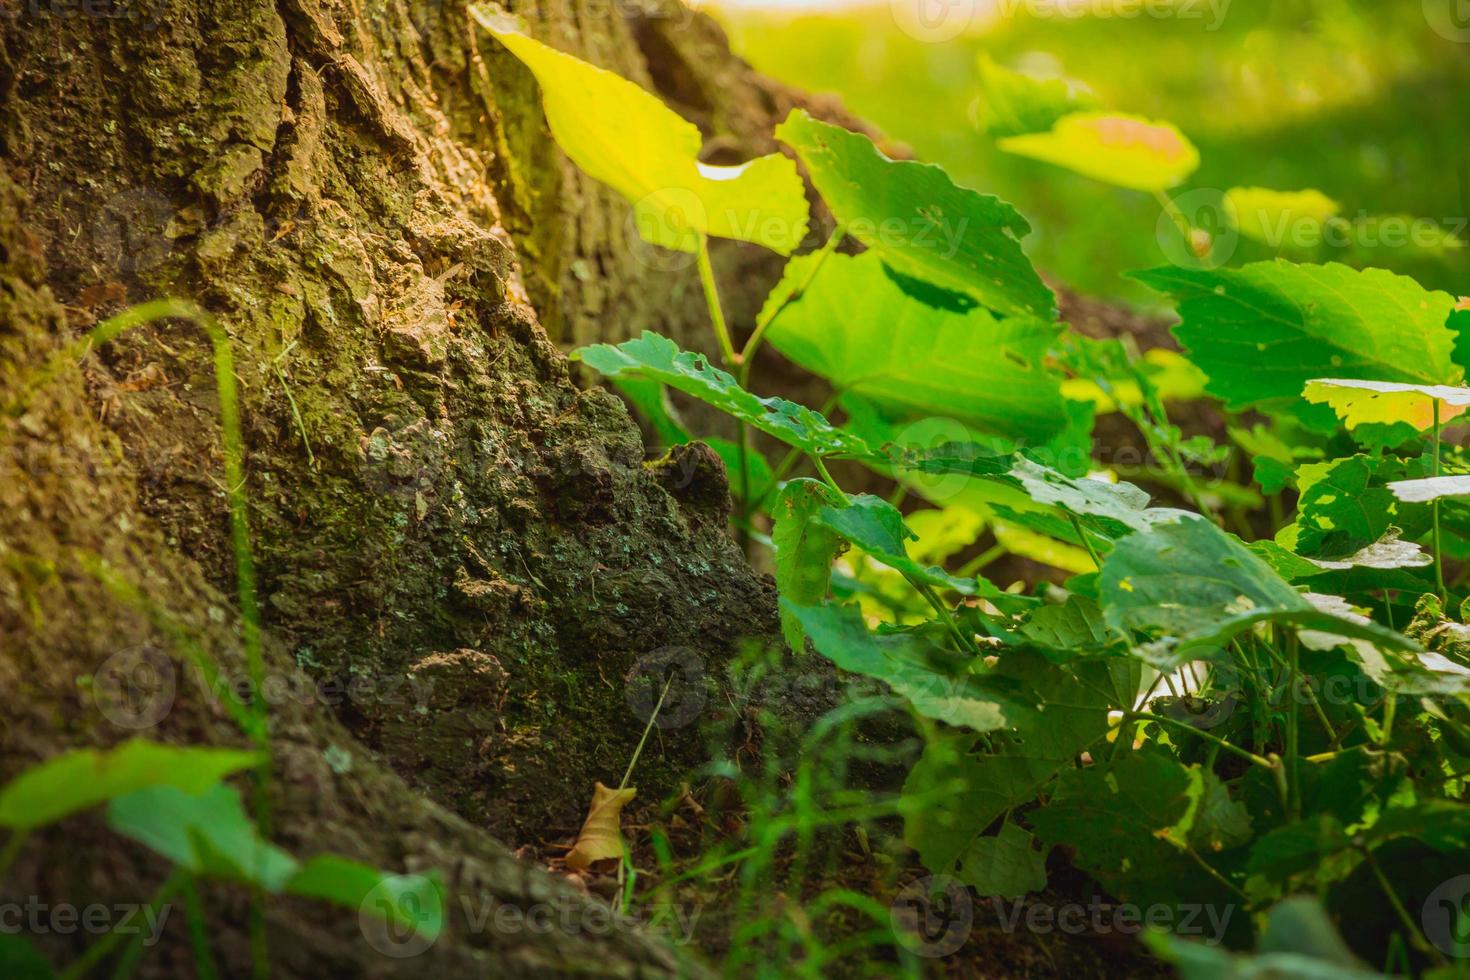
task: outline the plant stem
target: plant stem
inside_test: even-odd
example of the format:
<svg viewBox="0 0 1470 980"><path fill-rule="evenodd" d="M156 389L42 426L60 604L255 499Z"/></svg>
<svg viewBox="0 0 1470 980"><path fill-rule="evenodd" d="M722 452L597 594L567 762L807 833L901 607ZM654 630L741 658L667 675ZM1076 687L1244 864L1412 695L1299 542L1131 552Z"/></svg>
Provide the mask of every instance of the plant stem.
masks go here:
<svg viewBox="0 0 1470 980"><path fill-rule="evenodd" d="M59 980L79 980L84 977L113 950L125 936L114 928L86 949L81 956L59 975ZM158 910L174 896L182 886L187 871L176 867L155 893L149 903L150 909L145 918L149 921L156 921Z"/></svg>
<svg viewBox="0 0 1470 980"><path fill-rule="evenodd" d="M1212 866L1192 847L1186 846L1183 851L1211 878L1241 899L1249 904L1251 900L1243 890L1223 876L1219 871Z"/></svg>
<svg viewBox="0 0 1470 980"><path fill-rule="evenodd" d="M1426 940L1403 904L1392 884L1386 876L1369 848L1360 847L1361 853L1404 928L1409 942L1418 950L1431 958L1439 965L1443 966L1449 963L1440 950Z"/></svg>
<svg viewBox="0 0 1470 980"><path fill-rule="evenodd" d="M1301 803L1299 742L1300 714L1297 692L1300 681L1300 645L1294 633L1288 641L1288 689L1289 698L1286 735L1286 764L1288 768L1288 812L1291 820L1299 819Z"/></svg>
<svg viewBox="0 0 1470 980"><path fill-rule="evenodd" d="M726 368L734 370L741 360L734 350L719 296L709 253L707 237L701 235L697 256L698 268L708 309Z"/></svg>
<svg viewBox="0 0 1470 980"><path fill-rule="evenodd" d="M210 947L206 923L197 885L197 879L192 873L186 876L183 886L186 917L189 928L191 944L193 950L197 980L215 980L217 973Z"/></svg>
<svg viewBox="0 0 1470 980"><path fill-rule="evenodd" d="M798 298L808 289L820 270L841 243L845 236L844 228L839 224L833 230L827 241L819 252L815 253L815 258L805 277L776 302L768 301L740 355L742 365L748 365L760 347L768 329L780 313L794 300Z"/></svg>
<svg viewBox="0 0 1470 980"><path fill-rule="evenodd" d="M1127 712L1124 718L1142 721L1149 721L1182 729L1203 740L1217 745L1221 748L1266 769L1278 768L1277 764L1263 757L1235 745L1210 733L1183 722L1146 712Z"/></svg>
<svg viewBox="0 0 1470 980"><path fill-rule="evenodd" d="M1101 569L1102 563L1079 520L1074 514L1068 512L1068 517L1073 528L1097 569Z"/></svg>
<svg viewBox="0 0 1470 980"><path fill-rule="evenodd" d="M1437 496L1431 503L1433 527L1433 546L1437 589L1442 606L1447 605L1447 593L1444 580L1440 520L1440 500ZM1433 399L1433 424L1432 447L1433 455L1432 476L1436 478L1440 476L1441 468L1441 413L1439 399Z"/></svg>
<svg viewBox="0 0 1470 980"><path fill-rule="evenodd" d="M0 880L1 882L21 851L29 836L29 830L15 830L11 834L0 854Z"/></svg>
<svg viewBox="0 0 1470 980"><path fill-rule="evenodd" d="M618 788L620 791L626 787L657 718L668 691L674 678L672 672L664 686L646 725L643 733Z"/></svg>

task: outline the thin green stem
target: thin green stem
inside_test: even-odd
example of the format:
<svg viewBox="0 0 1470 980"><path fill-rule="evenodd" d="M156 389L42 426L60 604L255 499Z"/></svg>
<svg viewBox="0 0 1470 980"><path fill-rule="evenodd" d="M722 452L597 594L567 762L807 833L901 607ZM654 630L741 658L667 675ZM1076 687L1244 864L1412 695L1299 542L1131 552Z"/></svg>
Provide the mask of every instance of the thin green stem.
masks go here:
<svg viewBox="0 0 1470 980"><path fill-rule="evenodd" d="M996 544L962 567L957 573L958 577L963 578L974 577L985 568L1009 552L1002 544Z"/></svg>
<svg viewBox="0 0 1470 980"><path fill-rule="evenodd" d="M124 937L123 933L114 928L85 950L81 956L59 975L59 980L79 980L87 975L114 950ZM156 921L160 909L180 890L187 872L176 867L155 893L144 916L147 921Z"/></svg>
<svg viewBox="0 0 1470 980"><path fill-rule="evenodd" d="M1238 756L1254 764L1267 769L1276 769L1278 765L1263 757L1235 745L1219 737L1184 722L1146 712L1127 712L1124 718L1142 721L1149 721L1183 730L1207 742L1218 745L1222 749Z"/></svg>
<svg viewBox="0 0 1470 980"><path fill-rule="evenodd" d="M820 456L812 455L811 459L818 474L828 487L840 496L845 506L847 499L847 495L832 477L823 460Z"/></svg>
<svg viewBox="0 0 1470 980"><path fill-rule="evenodd" d="M759 349L770 326L784 309L807 290L827 260L838 248L845 236L844 228L839 224L834 229L821 250L817 252L811 266L800 283L792 285L784 295L774 302L768 301L740 355L742 365L748 365Z"/></svg>
<svg viewBox="0 0 1470 980"><path fill-rule="evenodd" d="M701 235L697 255L698 268L706 302L725 365L732 370L737 367L740 361L732 343L721 303L709 253L707 237Z"/></svg>
<svg viewBox="0 0 1470 980"><path fill-rule="evenodd" d="M620 791L626 787L658 716L658 715L675 676L671 673L663 688L645 727L642 735L618 788Z"/></svg>
<svg viewBox="0 0 1470 980"><path fill-rule="evenodd" d="M1448 965L1448 961L1440 950L1424 938L1415 922L1369 848L1365 846L1360 848L1360 852L1405 930L1408 941L1422 953L1430 957L1440 966Z"/></svg>
<svg viewBox="0 0 1470 980"><path fill-rule="evenodd" d="M214 980L218 975L209 943L207 926L199 893L197 879L193 874L188 874L182 887L185 903L185 910L194 957L197 980Z"/></svg>
<svg viewBox="0 0 1470 980"><path fill-rule="evenodd" d="M1247 894L1206 861L1193 847L1185 846L1184 851L1210 878L1249 904L1251 900Z"/></svg>
<svg viewBox="0 0 1470 980"><path fill-rule="evenodd" d="M1300 765L1299 745L1300 735L1300 705L1296 694L1300 680L1300 644L1293 634L1288 641L1288 677L1287 681L1289 696L1286 726L1286 764L1288 768L1288 812L1291 820L1299 819L1301 806Z"/></svg>
<svg viewBox="0 0 1470 980"><path fill-rule="evenodd" d="M0 852L0 881L3 881L8 871L20 853L28 839L30 831L26 830L15 830L11 834L4 847Z"/></svg>
<svg viewBox="0 0 1470 980"><path fill-rule="evenodd" d="M1077 517L1069 512L1068 517L1074 530L1097 569L1101 569L1102 563L1082 525Z"/></svg>
<svg viewBox="0 0 1470 980"><path fill-rule="evenodd" d="M1437 589L1442 606L1447 605L1447 591L1445 586L1441 540L1440 511L1440 501L1437 496L1431 503L1433 528L1433 546ZM1441 413L1439 399L1433 399L1432 449L1433 453L1432 476L1436 478L1441 474Z"/></svg>

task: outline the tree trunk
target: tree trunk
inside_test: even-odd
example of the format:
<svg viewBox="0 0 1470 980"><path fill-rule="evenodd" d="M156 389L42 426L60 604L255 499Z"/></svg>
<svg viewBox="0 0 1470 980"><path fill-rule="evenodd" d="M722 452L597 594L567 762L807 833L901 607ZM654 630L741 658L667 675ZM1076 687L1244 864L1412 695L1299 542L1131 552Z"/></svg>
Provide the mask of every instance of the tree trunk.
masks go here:
<svg viewBox="0 0 1470 980"><path fill-rule="evenodd" d="M402 959L375 951L350 913L294 901L268 906L276 975L660 975L680 969L675 953L636 929L609 926L578 893L515 858L494 838L538 846L575 833L596 780L617 780L643 728L626 679L672 649L696 679L680 695L700 701L741 638L777 633L773 587L750 570L727 536L725 474L698 451L683 452L674 471L645 469L641 437L616 397L574 385L558 346L659 330L693 346L708 333L694 269L669 269L635 239L627 206L569 168L549 139L532 76L484 34L476 38L457 0L368 0L364 3L123 0L113 7L25 3L0 23L0 277L0 401L21 390L62 344L127 305L165 295L192 299L221 318L232 338L243 402L249 495L263 602L278 771L277 841L300 857L331 850L389 869L440 871L449 887L451 928L425 953ZM170 320L125 334L29 396L19 416L0 419L0 679L10 704L0 734L0 781L68 747L113 744L135 734L187 744L241 743L223 700L177 659L181 635L242 676L210 347L191 325ZM639 9L555 0L531 15L539 37L657 89L705 128L718 152L741 158L771 149L770 127L795 100L730 57L717 27L681 7ZM0 895L61 903L143 901L165 869L89 815L32 839L0 887ZM247 970L243 896L222 888L207 895L212 934L227 976ZM700 757L700 738L653 739L635 779L654 800ZM780 268L759 250L731 246L716 258L751 288L731 298L736 312L753 309ZM187 971L187 931L180 913L143 971L172 977ZM492 903L560 908L552 933L502 925ZM156 668L164 687L121 702L110 680L142 666ZM87 936L38 936L58 963L76 956ZM118 596L130 587L158 606L151 614ZM99 582L92 560L101 559L123 585Z"/></svg>

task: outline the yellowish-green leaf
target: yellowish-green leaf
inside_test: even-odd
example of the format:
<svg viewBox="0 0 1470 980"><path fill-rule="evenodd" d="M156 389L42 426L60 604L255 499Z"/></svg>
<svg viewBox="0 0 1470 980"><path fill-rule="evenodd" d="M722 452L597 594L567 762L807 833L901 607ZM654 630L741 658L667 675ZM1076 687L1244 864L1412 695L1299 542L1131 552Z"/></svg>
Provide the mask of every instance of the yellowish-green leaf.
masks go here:
<svg viewBox="0 0 1470 980"><path fill-rule="evenodd" d="M613 188L635 206L638 233L653 244L693 253L704 235L758 243L783 255L791 254L807 234L809 211L803 184L791 159L775 153L735 167L709 166L698 161L702 141L699 130L635 83L542 44L526 34L517 19L484 7L471 6L471 15L532 71L540 85L549 126L561 149L587 174Z"/></svg>
<svg viewBox="0 0 1470 980"><path fill-rule="evenodd" d="M1440 385L1424 385L1364 380L1318 379L1306 383L1304 394L1306 401L1330 405L1348 428L1371 424L1407 423L1422 431L1433 426L1436 403L1439 407L1439 420L1444 423L1464 413L1470 406L1470 389Z"/></svg>
<svg viewBox="0 0 1470 980"><path fill-rule="evenodd" d="M1293 192L1286 192L1256 187L1230 189L1225 195L1226 211L1241 234L1274 247L1295 243L1300 234L1306 246L1315 245L1320 239L1322 226L1339 213L1340 205L1320 192L1312 189Z"/></svg>
<svg viewBox="0 0 1470 980"><path fill-rule="evenodd" d="M1080 112L1061 117L1048 132L1020 135L997 141L1002 150L1068 168L1097 180L1140 191L1162 191L1180 183L1197 169L1200 161L1199 151L1174 125L1129 115L1103 112Z"/></svg>
<svg viewBox="0 0 1470 980"><path fill-rule="evenodd" d="M998 521L993 529L999 544L1012 554L1045 565L1076 574L1085 574L1096 570L1096 565L1085 550L1017 525Z"/></svg>

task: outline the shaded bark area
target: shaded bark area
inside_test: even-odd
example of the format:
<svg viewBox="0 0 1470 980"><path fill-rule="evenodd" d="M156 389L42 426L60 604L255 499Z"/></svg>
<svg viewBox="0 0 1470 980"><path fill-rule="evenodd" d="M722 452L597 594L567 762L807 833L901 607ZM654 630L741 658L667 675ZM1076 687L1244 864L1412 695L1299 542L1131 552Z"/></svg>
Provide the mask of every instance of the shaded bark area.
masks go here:
<svg viewBox="0 0 1470 980"><path fill-rule="evenodd" d="M353 915L303 903L271 904L273 951L279 975L659 975L682 969L672 953L633 930L582 922L590 905L495 842L526 845L534 857L578 829L594 780L617 781L644 723L628 699L630 676L672 651L699 664L705 722L723 725L720 669L744 639L776 636L775 593L729 541L725 475L697 451L650 470L638 431L616 397L575 384L563 348L655 331L713 352L696 270L639 242L626 203L576 172L552 144L532 76L488 37L476 37L458 0L153 0L129 19L28 13L0 24L0 392L11 393L63 342L125 306L166 294L191 298L221 317L235 344L271 673L287 693L273 699L280 773L278 842L301 857L332 850L389 869L441 872L450 891L451 931L426 953L400 960L366 945ZM13 705L0 726L0 780L67 747L114 744L139 729L96 682L139 662L173 664L175 692L146 735L187 744L239 742L221 700L178 661L170 630L191 638L241 677L211 353L195 328L174 322L141 328L88 357L0 424L0 688ZM649 86L704 129L709 159L728 163L775 149L770 129L796 104L857 127L838 107L770 84L732 57L717 26L674 2L552 0L522 9L544 40ZM76 902L141 900L163 876L160 864L109 836L94 815L33 840L0 893ZM722 242L714 255L735 325L749 325L782 261L755 247ZM636 776L645 802L659 799L703 756L704 739L686 730L652 740ZM210 890L211 921L229 976L244 971L244 895ZM497 928L480 917L491 904L569 908L552 934ZM767 351L761 385L818 405L816 388ZM150 619L84 570L94 555L162 609ZM181 917L145 970L166 977L189 969ZM48 951L64 961L82 942L52 935Z"/></svg>
<svg viewBox="0 0 1470 980"><path fill-rule="evenodd" d="M728 540L724 474L696 452L651 471L637 429L614 396L576 386L553 339L620 338L651 327L685 338L704 328L700 298L633 244L626 206L570 170L549 141L532 77L487 38L473 38L463 4L418 0L349 4L216 2L161 4L139 19L30 14L0 24L0 159L4 174L1 391L15 392L62 343L124 306L165 294L191 298L218 315L232 333L242 394L250 496L269 648L280 777L278 842L300 856L331 850L389 869L441 872L449 887L453 926L426 955L399 961L365 945L353 915L298 903L272 903L273 954L281 975L670 973L678 961L632 929L577 926L588 904L513 857L490 836L536 847L575 833L595 779L617 780L643 726L627 695L639 662L673 648L693 655L714 708L721 665L745 638L776 634L774 594ZM190 325L171 322L140 328L90 356L0 424L0 678L14 706L0 735L0 780L67 747L115 744L141 727L104 681L141 661L173 671L167 708L141 728L151 737L193 744L236 742L222 699L177 659L176 632L218 657L229 680L241 677L210 348ZM164 870L138 848L118 844L93 815L37 838L3 884L4 893L72 902L141 900ZM619 9L556 3L531 13L546 39L648 83L644 57ZM645 799L659 799L702 754L702 738L655 738L638 769ZM490 903L567 903L570 919L548 935L472 921ZM220 956L233 976L245 969L243 894L210 894ZM151 619L122 601L84 569L97 556L159 608ZM187 957L181 920L146 969L172 976ZM706 55L744 73L701 20ZM83 939L50 935L48 952L65 962Z"/></svg>

